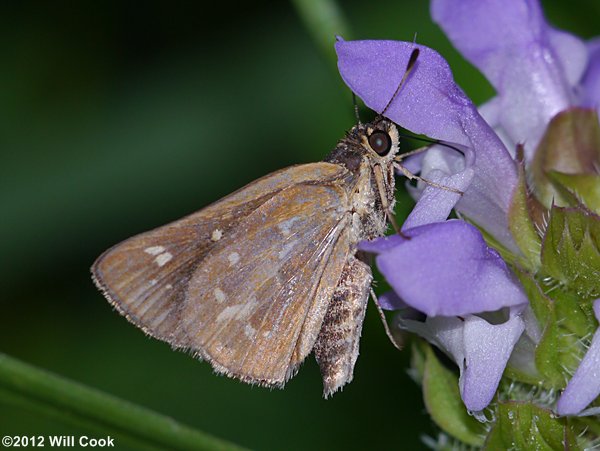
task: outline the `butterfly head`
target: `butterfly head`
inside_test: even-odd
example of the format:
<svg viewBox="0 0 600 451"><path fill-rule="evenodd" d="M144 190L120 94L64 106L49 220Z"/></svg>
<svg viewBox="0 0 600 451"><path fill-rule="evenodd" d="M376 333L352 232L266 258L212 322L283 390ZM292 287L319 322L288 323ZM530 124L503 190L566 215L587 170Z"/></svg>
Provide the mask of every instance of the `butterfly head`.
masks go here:
<svg viewBox="0 0 600 451"><path fill-rule="evenodd" d="M390 121L382 117L378 117L373 121L368 123L356 125L350 132L365 150L366 154L372 159L382 164L391 163L396 155L399 151L399 135L396 126Z"/></svg>

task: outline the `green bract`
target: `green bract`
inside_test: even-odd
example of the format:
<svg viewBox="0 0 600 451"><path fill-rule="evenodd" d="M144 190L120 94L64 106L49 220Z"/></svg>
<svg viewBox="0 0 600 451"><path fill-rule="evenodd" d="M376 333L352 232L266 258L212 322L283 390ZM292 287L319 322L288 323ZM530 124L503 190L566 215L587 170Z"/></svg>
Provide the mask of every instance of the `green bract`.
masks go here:
<svg viewBox="0 0 600 451"><path fill-rule="evenodd" d="M574 451L582 448L578 445L575 433L566 419L558 419L548 410L537 407L529 403L509 402L498 403L496 421L485 442L484 450L489 451L512 450L537 450L541 451L566 450Z"/></svg>

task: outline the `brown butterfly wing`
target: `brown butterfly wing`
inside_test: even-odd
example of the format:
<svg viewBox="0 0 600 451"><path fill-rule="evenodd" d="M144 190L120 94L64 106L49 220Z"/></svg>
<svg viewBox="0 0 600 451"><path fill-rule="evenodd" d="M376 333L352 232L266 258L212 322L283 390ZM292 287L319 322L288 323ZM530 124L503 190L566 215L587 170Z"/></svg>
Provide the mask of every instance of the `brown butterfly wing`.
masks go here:
<svg viewBox="0 0 600 451"><path fill-rule="evenodd" d="M348 173L339 166L326 163L316 163L285 169L258 180L201 211L173 223L127 240L109 250L98 259L92 269L97 284L117 309L147 333L179 347L188 348L210 361L216 369L244 380L269 385L283 384L313 347L329 301L348 253L347 220L347 196L341 181Z"/></svg>
<svg viewBox="0 0 600 451"><path fill-rule="evenodd" d="M184 334L189 340L188 346L197 350L219 370L244 380L269 385L281 385L295 369L295 362L303 360L314 345L328 305L338 281L349 250L347 226L349 222L344 189L336 186L306 185L302 184L289 189L265 203L240 223L230 237L207 255L190 280L182 316Z"/></svg>

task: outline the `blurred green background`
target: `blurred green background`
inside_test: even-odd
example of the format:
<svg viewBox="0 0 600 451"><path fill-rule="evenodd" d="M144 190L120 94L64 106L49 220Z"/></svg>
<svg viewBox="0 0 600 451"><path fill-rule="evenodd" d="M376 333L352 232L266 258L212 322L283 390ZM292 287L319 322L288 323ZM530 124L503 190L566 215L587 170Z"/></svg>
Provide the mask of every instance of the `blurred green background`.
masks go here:
<svg viewBox="0 0 600 451"><path fill-rule="evenodd" d="M228 2L3 2L0 8L0 237L0 351L168 415L184 423L251 448L264 450L341 449L422 449L421 434L435 434L426 416L419 389L406 374L409 352L398 353L388 341L375 311L370 305L353 382L330 400L322 400L319 371L311 356L283 392L252 387L213 374L210 366L147 337L114 311L94 287L87 268L103 250L121 240L190 213L269 172L288 165L320 160L353 123L352 97L337 75L334 58L316 43L292 3L259 1L232 4ZM494 93L482 76L460 57L429 18L427 1L384 1L367 3L352 0L338 3L349 25L345 38L383 38L411 40L417 31L419 42L436 48L447 58L464 90L478 103ZM562 1L543 2L548 16L555 25L585 37L600 34L600 6L596 0ZM0 435L79 434L87 431L24 410L0 404ZM402 210L405 214L411 203L403 201Z"/></svg>

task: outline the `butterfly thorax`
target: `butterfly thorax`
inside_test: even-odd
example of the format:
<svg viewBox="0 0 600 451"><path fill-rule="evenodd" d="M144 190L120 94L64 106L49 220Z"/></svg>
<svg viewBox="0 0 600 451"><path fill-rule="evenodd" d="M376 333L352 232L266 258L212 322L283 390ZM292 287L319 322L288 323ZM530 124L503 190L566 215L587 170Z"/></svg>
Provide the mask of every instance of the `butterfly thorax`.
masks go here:
<svg viewBox="0 0 600 451"><path fill-rule="evenodd" d="M347 183L352 201L353 211L353 231L355 241L368 240L384 235L387 228L387 221L386 208L392 210L396 199L394 195L395 185L393 163L393 159L398 151L398 133L396 128L391 122L384 120L380 120L370 123L357 125L351 129L335 148L324 160L344 167L349 171ZM380 137L384 140L389 139L389 145L377 146L382 143L374 140ZM377 174L379 173L380 182L378 185ZM378 149L380 153L373 149Z"/></svg>

